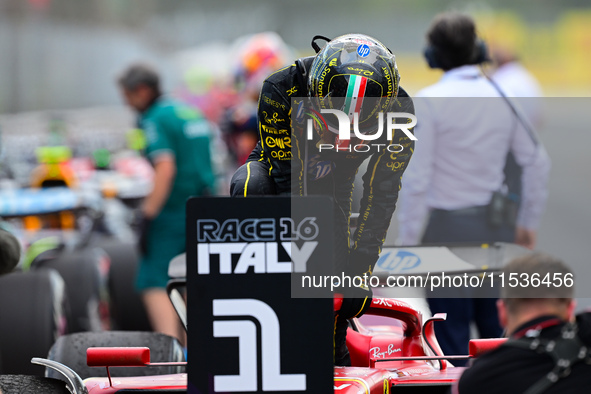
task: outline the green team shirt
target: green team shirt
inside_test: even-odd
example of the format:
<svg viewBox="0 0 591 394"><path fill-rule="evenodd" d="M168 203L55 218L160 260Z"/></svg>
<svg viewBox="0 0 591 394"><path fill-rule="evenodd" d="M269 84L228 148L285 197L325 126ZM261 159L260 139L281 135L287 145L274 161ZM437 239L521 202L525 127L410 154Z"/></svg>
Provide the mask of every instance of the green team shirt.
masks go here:
<svg viewBox="0 0 591 394"><path fill-rule="evenodd" d="M146 135L146 155L151 162L155 163L159 155L171 155L175 158L176 174L169 198L163 207L163 211L173 211L184 210L187 197L202 195L206 190L213 192L215 178L212 167L211 159L210 144L212 137L212 129L209 123L198 110L166 98L161 97L146 111L141 116L139 122Z"/></svg>

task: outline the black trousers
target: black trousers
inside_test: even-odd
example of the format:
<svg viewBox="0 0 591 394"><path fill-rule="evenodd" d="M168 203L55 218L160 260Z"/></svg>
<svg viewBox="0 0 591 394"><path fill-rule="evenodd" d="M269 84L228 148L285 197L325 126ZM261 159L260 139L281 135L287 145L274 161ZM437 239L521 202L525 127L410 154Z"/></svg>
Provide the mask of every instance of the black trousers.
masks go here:
<svg viewBox="0 0 591 394"><path fill-rule="evenodd" d="M483 243L506 242L513 242L515 238L515 227L506 224L499 226L491 226L488 221L487 206L479 206L458 210L452 211L436 209L431 212L425 232L422 239L422 243Z"/></svg>
<svg viewBox="0 0 591 394"><path fill-rule="evenodd" d="M230 189L230 193L232 197L260 196L269 195L274 195L278 194L274 183L272 179L269 175L269 168L267 162L249 161L237 169L231 180Z"/></svg>

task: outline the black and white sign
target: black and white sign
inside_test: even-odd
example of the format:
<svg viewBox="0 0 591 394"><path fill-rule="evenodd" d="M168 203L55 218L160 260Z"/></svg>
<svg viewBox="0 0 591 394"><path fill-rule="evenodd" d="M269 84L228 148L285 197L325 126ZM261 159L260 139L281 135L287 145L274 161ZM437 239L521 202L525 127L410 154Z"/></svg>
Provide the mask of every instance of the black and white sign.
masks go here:
<svg viewBox="0 0 591 394"><path fill-rule="evenodd" d="M331 298L291 298L291 286L297 276L316 272L329 272L332 267L332 201L322 197L291 198L287 197L254 198L194 198L187 202L187 229L188 325L189 329L188 350L188 393L274 393L331 392L333 388L333 303Z"/></svg>

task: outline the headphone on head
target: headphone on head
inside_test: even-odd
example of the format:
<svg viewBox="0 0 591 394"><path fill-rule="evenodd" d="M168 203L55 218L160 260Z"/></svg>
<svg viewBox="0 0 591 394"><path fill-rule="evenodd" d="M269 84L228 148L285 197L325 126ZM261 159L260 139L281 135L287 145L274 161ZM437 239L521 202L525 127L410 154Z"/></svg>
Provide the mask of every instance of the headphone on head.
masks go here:
<svg viewBox="0 0 591 394"><path fill-rule="evenodd" d="M436 46L429 44L424 48L423 54L430 68L437 69L450 69L458 66L450 67L442 57L441 50ZM479 64L490 61L490 60L486 43L481 39L477 38L474 45L475 45L473 60L469 61L463 65Z"/></svg>

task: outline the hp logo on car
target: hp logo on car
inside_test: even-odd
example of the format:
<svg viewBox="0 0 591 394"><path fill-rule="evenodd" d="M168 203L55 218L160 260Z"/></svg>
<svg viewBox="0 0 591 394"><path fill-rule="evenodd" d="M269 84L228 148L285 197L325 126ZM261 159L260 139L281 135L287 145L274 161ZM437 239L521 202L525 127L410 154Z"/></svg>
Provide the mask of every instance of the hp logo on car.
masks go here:
<svg viewBox="0 0 591 394"><path fill-rule="evenodd" d="M391 253L393 252L388 252L384 254L378 259L377 266L387 271L392 272L401 272L413 269L417 267L421 264L421 258L414 253L408 251L402 250L398 250L396 254Z"/></svg>

